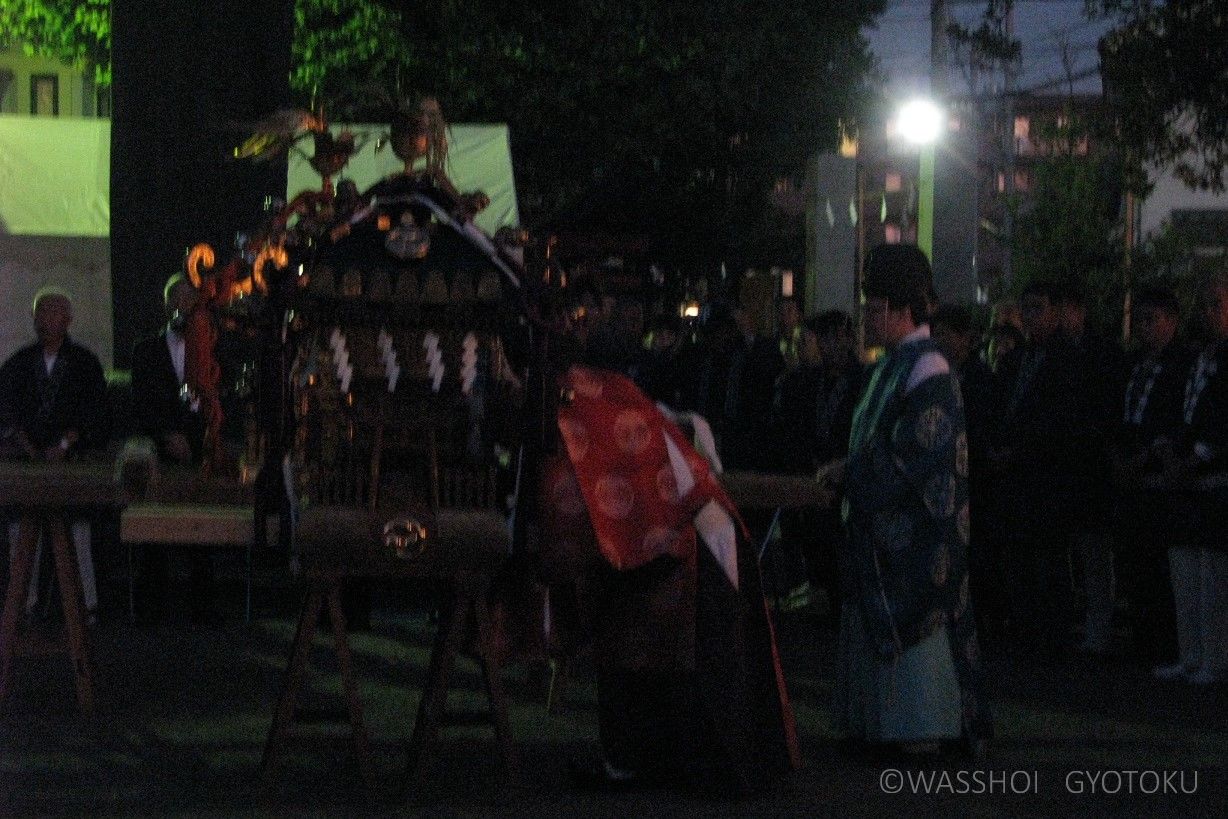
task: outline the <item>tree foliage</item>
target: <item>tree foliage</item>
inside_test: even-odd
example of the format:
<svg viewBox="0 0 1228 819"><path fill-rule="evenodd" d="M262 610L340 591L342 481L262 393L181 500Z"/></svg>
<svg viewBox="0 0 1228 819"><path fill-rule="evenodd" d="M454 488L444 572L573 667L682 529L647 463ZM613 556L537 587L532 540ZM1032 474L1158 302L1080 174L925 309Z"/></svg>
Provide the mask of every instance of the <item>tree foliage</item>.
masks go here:
<svg viewBox="0 0 1228 819"><path fill-rule="evenodd" d="M412 70L417 64L413 45L402 36L403 18L397 8L361 0L296 0L294 7L294 36L292 48L291 88L314 103L351 93L367 84L380 83L395 85L400 72Z"/></svg>
<svg viewBox="0 0 1228 819"><path fill-rule="evenodd" d="M1225 187L1225 170L1228 165L1228 34L1228 0L1168 0L1162 4L1153 0L1088 0L1089 10L1116 19L1116 27L1100 42L1101 68L1106 97L1114 114L1117 135L1136 158L1169 168L1189 186L1222 191Z"/></svg>
<svg viewBox="0 0 1228 819"><path fill-rule="evenodd" d="M807 156L838 144L838 121L853 122L871 99L875 67L862 31L882 11L886 0L796 0L790 3L748 3L743 0L577 0L566 3L524 3L514 0L296 0L291 84L305 106L324 101L334 116L386 117L389 99L432 93L453 121L497 121L509 124L523 218L532 226L647 234L686 257L702 252L721 259L735 246L766 260L771 253L768 195L778 178L801 179ZM42 53L107 65L110 36L106 0L0 0L3 29Z"/></svg>
<svg viewBox="0 0 1228 819"><path fill-rule="evenodd" d="M101 86L110 85L110 55L111 41L110 18L110 0L0 0L0 46L19 44L27 55L51 56L80 69L94 72L94 81Z"/></svg>
<svg viewBox="0 0 1228 819"><path fill-rule="evenodd" d="M814 0L776 4L752 4L730 0L579 0L566 4L525 4L508 0L427 0L404 12L403 31L420 60L405 84L438 96L452 119L495 120L509 123L523 214L531 224L652 234L691 257L702 250L720 255L733 245L746 248L762 241L768 193L777 177L802 175L805 156L836 145L839 119L852 120L868 94L873 63L861 31L883 7L881 0L835 4Z"/></svg>
<svg viewBox="0 0 1228 819"><path fill-rule="evenodd" d="M1017 206L1015 228L1012 238L1012 287L1017 293L1033 281L1073 283L1087 291L1092 319L1103 327L1113 327L1120 317L1121 269L1124 241L1121 215L1120 162L1115 154L1099 149L1085 156L1072 149L1088 131L1087 125L1075 119L1037 135L1042 142L1058 147L1053 154L1038 160L1033 167L1032 187L1025 206Z"/></svg>
<svg viewBox="0 0 1228 819"><path fill-rule="evenodd" d="M956 54L956 60L966 68L979 71L1018 63L1021 55L1021 42L1016 38L1008 35L1006 22L1012 10L1015 0L989 0L976 26L965 26L957 22L948 23L946 33Z"/></svg>

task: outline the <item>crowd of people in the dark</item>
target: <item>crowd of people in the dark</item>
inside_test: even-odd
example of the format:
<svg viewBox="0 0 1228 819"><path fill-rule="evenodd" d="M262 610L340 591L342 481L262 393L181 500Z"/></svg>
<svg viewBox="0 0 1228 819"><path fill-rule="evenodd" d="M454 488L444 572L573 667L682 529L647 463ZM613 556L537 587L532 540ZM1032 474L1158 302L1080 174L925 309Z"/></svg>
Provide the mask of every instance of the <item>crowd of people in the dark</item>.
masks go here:
<svg viewBox="0 0 1228 819"><path fill-rule="evenodd" d="M780 613L808 609L838 635L835 725L851 741L925 754L960 739L973 751L994 732L980 665L980 644L1023 663L1054 667L1079 654L1092 658L1127 657L1163 680L1208 687L1228 676L1228 558L1224 537L1228 488L1228 274L1200 281L1193 309L1184 309L1175 292L1155 285L1135 289L1127 346L1091 330L1083 294L1071 286L1033 282L1013 301L995 305L985 330L964 306L936 303L928 261L916 247L875 248L866 263L862 328L838 309L805 318L799 300L784 297L767 318L741 306L709 305L694 318L646 314L639 300L604 297L596 287L579 286L569 318L591 369L571 372L575 416L599 379L610 379L607 402L626 384L626 404L592 406L588 425L611 423L608 446L629 452L653 438L648 427L630 428L625 417L654 417L650 399L670 408L655 424L688 412L706 419L715 439L713 469L809 476L832 491L826 508L742 514L758 548L766 593ZM0 429L10 458L54 462L102 444L103 379L98 360L68 338L73 304L62 290L41 291L33 308L38 339L0 367ZM198 464L199 411L186 384L179 317L191 307L195 292L176 276L164 292L168 321L162 333L137 347L132 380L136 421L165 463ZM705 478L710 496L706 511L728 500L705 470L681 455L679 433L656 451L676 485ZM167 564L147 556L140 568L144 620L166 615ZM637 780L643 749L579 773L582 782L622 786ZM693 523L715 556L737 555L733 521L714 525L700 513ZM73 530L90 617L97 605L88 525ZM194 563L189 603L195 619L209 621L210 567ZM573 462L599 448L576 437L577 418L562 418L558 425ZM633 645L653 629L650 606L633 627L602 620ZM622 497L598 495L598 510L611 520L623 520ZM630 588L670 562L617 575ZM620 726L630 712L605 696L607 722ZM670 638L691 633L665 616L657 622ZM738 572L729 568L719 588L739 590ZM648 542L637 529L629 542L636 555ZM697 650L696 668L713 658Z"/></svg>
<svg viewBox="0 0 1228 819"><path fill-rule="evenodd" d="M1222 536L1227 484L1223 445L1228 379L1223 361L1228 328L1228 278L1210 278L1200 283L1194 308L1184 310L1173 291L1157 286L1140 287L1133 295L1130 344L1090 329L1084 293L1071 285L1040 283L1029 285L1018 300L995 304L986 328L963 305L929 305L932 336L959 378L967 426L972 519L971 582L981 638L990 648L1038 663L1058 663L1075 655L1129 657L1164 678L1209 685L1228 673L1228 557ZM867 369L859 359L853 319L842 311L829 311L803 318L797 299L780 300L774 321L757 320L744 308L711 306L702 321L655 315L645 320L638 302L609 299L590 308L590 344L604 365L631 375L650 396L676 409L696 412L712 423L725 469L812 474L847 454L851 421ZM766 544L763 573L777 605L788 611L826 600L826 623L838 625L841 525L839 509L747 521Z"/></svg>

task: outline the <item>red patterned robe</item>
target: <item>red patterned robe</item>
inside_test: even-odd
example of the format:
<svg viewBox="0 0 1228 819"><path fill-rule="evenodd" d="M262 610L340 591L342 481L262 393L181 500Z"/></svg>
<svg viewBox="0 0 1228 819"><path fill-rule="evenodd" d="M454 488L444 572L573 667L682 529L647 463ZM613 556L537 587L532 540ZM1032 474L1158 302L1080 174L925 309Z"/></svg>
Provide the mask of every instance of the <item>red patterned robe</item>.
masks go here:
<svg viewBox="0 0 1228 819"><path fill-rule="evenodd" d="M546 464L543 479L543 561L555 577L578 577L580 608L596 651L600 679L690 679L699 701L681 706L701 712L696 718L710 730L703 753L719 758L745 788L798 760L792 716L759 586L753 550L740 549L723 560L707 548L699 548L694 516L710 501L720 505L736 522L737 512L703 459L682 433L628 378L606 371L574 367L563 378L558 424L564 452Z"/></svg>

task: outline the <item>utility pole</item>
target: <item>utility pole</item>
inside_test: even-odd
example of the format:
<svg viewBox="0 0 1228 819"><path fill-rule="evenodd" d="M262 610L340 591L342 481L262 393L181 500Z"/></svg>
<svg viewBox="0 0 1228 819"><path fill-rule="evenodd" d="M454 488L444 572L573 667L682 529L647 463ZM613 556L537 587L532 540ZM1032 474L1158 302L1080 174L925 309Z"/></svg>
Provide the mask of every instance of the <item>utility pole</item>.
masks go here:
<svg viewBox="0 0 1228 819"><path fill-rule="evenodd" d="M1009 287L1012 277L1013 218L1011 211L1015 193L1015 154L1016 150L1015 127L1015 95L1017 80L1017 65L1014 59L1007 55L1003 62L1004 83L1003 92L1005 153L1004 158L1004 193L1006 204L1004 212L1002 241L1006 244L1003 257L1002 272L1004 281ZM1004 0L1005 8L1004 32L1006 42L1013 41L1014 17L1014 0Z"/></svg>
<svg viewBox="0 0 1228 819"><path fill-rule="evenodd" d="M947 96L949 72L947 0L931 0L930 20L931 24L930 73L930 93L936 104L942 105Z"/></svg>
<svg viewBox="0 0 1228 819"><path fill-rule="evenodd" d="M932 264L934 260L933 247L935 203L935 144L931 141L921 146L919 150L917 221L917 244ZM948 86L947 11L947 0L931 0L931 45L929 79L931 102L943 112L944 121L947 116L945 109Z"/></svg>

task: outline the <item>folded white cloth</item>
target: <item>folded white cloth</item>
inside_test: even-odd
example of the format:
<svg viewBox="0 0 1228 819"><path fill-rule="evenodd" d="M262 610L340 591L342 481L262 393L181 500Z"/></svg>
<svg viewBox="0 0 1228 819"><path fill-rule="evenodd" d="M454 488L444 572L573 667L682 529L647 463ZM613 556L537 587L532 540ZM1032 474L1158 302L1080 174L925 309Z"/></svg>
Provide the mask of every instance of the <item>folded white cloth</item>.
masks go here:
<svg viewBox="0 0 1228 819"><path fill-rule="evenodd" d="M714 500L709 500L695 516L694 523L702 540L729 580L734 589L738 588L739 580L737 560L737 534L735 524L727 511ZM678 494L683 497L694 488L696 481L684 457L675 443L667 434L664 438L677 485Z"/></svg>

